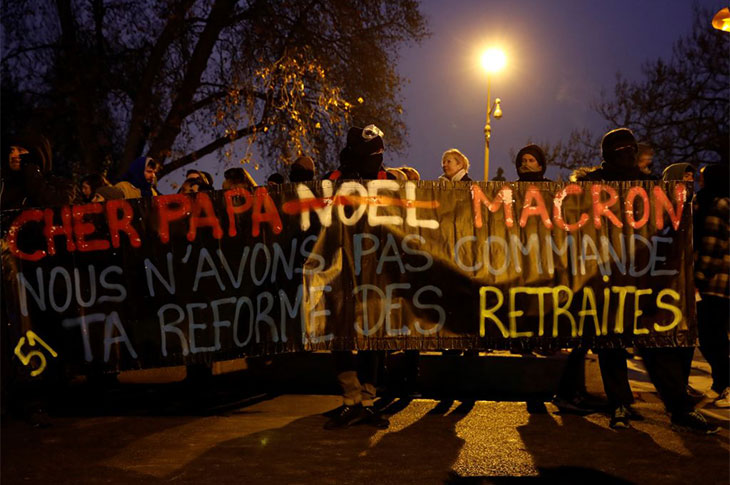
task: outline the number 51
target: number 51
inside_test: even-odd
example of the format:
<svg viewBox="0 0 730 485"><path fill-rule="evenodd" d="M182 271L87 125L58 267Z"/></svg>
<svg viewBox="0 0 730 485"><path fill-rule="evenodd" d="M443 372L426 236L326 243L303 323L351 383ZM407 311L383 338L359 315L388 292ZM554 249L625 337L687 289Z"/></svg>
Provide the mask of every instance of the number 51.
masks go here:
<svg viewBox="0 0 730 485"><path fill-rule="evenodd" d="M36 357L41 361L35 370L31 371L30 375L35 377L43 372L47 365L46 356L39 350L32 350L25 354L21 350L26 341L26 336L20 338L20 339L14 350L15 355L18 357L22 364L26 366L30 364L32 358ZM55 359L59 355L44 341L36 334L30 330L25 333L26 334L29 346L34 348L38 343L47 350Z"/></svg>

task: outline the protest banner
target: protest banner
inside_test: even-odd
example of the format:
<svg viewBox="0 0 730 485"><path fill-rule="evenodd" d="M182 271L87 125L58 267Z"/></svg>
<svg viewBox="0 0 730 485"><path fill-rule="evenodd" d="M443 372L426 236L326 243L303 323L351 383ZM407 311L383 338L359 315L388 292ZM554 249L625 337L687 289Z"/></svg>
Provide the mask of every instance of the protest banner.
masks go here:
<svg viewBox="0 0 730 485"><path fill-rule="evenodd" d="M119 370L231 359L243 356L318 349L410 349L547 347L692 346L696 336L692 265L691 190L682 182L483 183L413 182L375 180L290 184L247 191L242 189L3 212L3 267L4 333L20 363L40 375L51 360L60 359L69 364Z"/></svg>

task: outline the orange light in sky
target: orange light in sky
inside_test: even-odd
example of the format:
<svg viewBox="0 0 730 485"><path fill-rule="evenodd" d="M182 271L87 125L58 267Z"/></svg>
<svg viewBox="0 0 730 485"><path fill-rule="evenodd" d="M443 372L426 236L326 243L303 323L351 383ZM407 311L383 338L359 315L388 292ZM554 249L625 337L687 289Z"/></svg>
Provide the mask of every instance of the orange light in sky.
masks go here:
<svg viewBox="0 0 730 485"><path fill-rule="evenodd" d="M506 57L505 52L498 48L490 48L482 54L481 61L482 65L486 71L491 73L499 71L505 67L506 63Z"/></svg>

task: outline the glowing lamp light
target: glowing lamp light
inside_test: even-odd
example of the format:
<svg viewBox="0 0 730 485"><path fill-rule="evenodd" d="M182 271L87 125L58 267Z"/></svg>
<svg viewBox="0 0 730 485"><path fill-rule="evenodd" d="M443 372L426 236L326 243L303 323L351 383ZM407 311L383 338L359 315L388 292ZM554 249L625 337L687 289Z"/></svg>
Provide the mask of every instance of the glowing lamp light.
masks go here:
<svg viewBox="0 0 730 485"><path fill-rule="evenodd" d="M712 20L712 26L716 29L726 32L730 32L730 8L725 7L716 13Z"/></svg>
<svg viewBox="0 0 730 485"><path fill-rule="evenodd" d="M506 64L506 56L504 52L500 49L496 48L492 48L484 52L481 57L481 62L484 69L488 72L497 72L504 68Z"/></svg>

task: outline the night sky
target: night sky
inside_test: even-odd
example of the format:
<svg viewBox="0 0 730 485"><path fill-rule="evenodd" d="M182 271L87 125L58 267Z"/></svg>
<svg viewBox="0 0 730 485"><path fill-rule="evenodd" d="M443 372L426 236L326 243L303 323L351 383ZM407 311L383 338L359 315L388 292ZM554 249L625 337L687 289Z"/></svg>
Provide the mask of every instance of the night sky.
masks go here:
<svg viewBox="0 0 730 485"><path fill-rule="evenodd" d="M673 43L692 29L692 0L611 0L606 2L579 0L540 1L535 0L427 1L420 2L433 35L420 45L403 50L398 71L411 81L403 91L406 124L409 130L409 149L403 159L386 159L389 165L410 164L416 167L424 179L435 179L441 172L440 160L442 152L455 146L470 158L472 179L483 179L484 149L483 133L486 109L486 75L479 62L480 52L492 44L501 45L508 57L506 68L492 77L492 97L502 98L503 118L491 122L490 179L502 167L508 180L517 178L511 154L529 142L554 142L567 138L571 130L586 127L599 134L607 130L606 123L590 106L599 99L602 89L612 92L618 71L629 79L640 79L642 63L659 57L670 59ZM712 10L706 24L709 30L712 15L728 4L724 0L703 0L698 3ZM558 173L550 170L547 175L553 179Z"/></svg>
<svg viewBox="0 0 730 485"><path fill-rule="evenodd" d="M454 0L450 1L424 0L420 5L433 35L419 44L401 49L398 72L409 81L402 89L405 122L409 130L408 147L403 155L388 155L386 134L386 164L390 166L411 165L419 170L423 179L436 179L441 172L440 159L445 149L458 148L470 158L472 179L483 179L484 128L486 107L486 74L480 64L480 53L489 46L500 45L507 55L507 67L492 77L492 98L501 97L504 116L499 120L493 120L490 160L490 179L501 166L508 180L515 180L516 174L511 155L528 142L555 142L567 138L571 130L586 127L598 135L611 128L590 106L600 98L601 89L612 93L618 71L630 80L641 78L641 67L644 62L658 58L669 59L676 39L692 31L692 0L611 0L606 2L583 0ZM708 29L713 14L728 4L721 0L700 0L699 5L709 8ZM179 171L162 180L161 189L167 193L170 182L181 182L184 174ZM270 170L263 166L259 171L250 170L258 183L263 183ZM191 166L217 172L209 158ZM547 176L556 179L559 173L548 168Z"/></svg>

